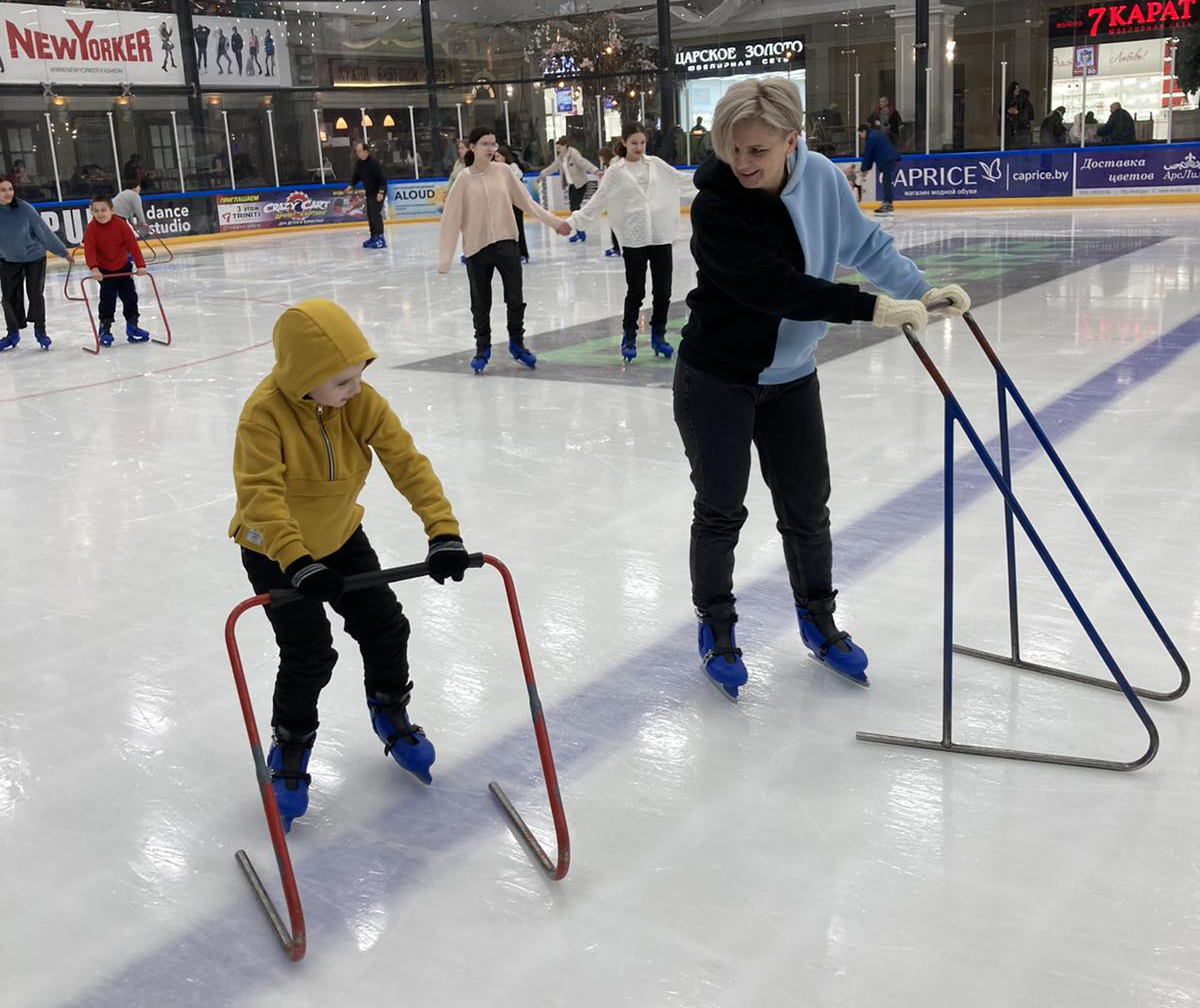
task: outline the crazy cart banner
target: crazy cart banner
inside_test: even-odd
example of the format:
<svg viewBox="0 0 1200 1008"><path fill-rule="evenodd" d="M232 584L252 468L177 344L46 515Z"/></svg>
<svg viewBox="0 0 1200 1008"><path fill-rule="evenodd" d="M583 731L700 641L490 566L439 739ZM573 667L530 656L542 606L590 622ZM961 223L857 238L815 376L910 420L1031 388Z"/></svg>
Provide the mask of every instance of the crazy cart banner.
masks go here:
<svg viewBox="0 0 1200 1008"><path fill-rule="evenodd" d="M241 231L361 221L365 220L365 198L361 190L348 195L338 188L307 187L303 188L229 193L216 196L217 230L221 232Z"/></svg>
<svg viewBox="0 0 1200 1008"><path fill-rule="evenodd" d="M387 188L387 200L390 206L393 219L435 218L443 212L446 194L449 184L447 180L436 180L428 182L419 181L409 182L389 182Z"/></svg>
<svg viewBox="0 0 1200 1008"><path fill-rule="evenodd" d="M286 41L286 29L282 23L265 20L193 16L193 35L201 86L214 89L288 87L292 85L292 76Z"/></svg>
<svg viewBox="0 0 1200 1008"><path fill-rule="evenodd" d="M0 83L106 84L184 85L182 59L178 56L178 31L175 16L114 11L0 3Z"/></svg>
<svg viewBox="0 0 1200 1008"><path fill-rule="evenodd" d="M1100 196L1124 194L1132 190L1141 195L1200 194L1200 143L1192 145L1104 148L1082 151L1076 154L1075 193L1082 196Z"/></svg>
<svg viewBox="0 0 1200 1008"><path fill-rule="evenodd" d="M977 154L922 156L906 156L900 161L895 182L895 197L897 201L911 200L1064 197L1072 196L1073 152L1070 148L1041 151L1021 151L1002 154ZM877 198L881 198L881 187L876 179Z"/></svg>

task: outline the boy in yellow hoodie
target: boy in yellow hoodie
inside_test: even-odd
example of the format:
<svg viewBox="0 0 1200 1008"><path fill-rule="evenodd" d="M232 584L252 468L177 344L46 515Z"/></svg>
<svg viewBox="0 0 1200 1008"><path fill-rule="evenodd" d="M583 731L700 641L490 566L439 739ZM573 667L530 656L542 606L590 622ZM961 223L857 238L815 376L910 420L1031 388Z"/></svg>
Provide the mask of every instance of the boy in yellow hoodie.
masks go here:
<svg viewBox="0 0 1200 1008"><path fill-rule="evenodd" d="M360 377L376 355L347 313L333 302L312 298L285 310L273 329L276 365L249 397L239 418L234 455L237 508L228 533L241 546L242 562L256 593L294 587L304 599L265 609L281 652L272 712L273 741L267 760L285 829L307 810L309 777L306 768L318 725L317 699L337 660L323 603L329 602L361 649L369 713L376 733L398 764L429 785L435 752L420 726L411 723L406 712L411 691L407 660L409 624L388 585L342 593L344 576L381 569L362 526L363 509L357 502L375 454L422 522L430 544L426 562L432 579L461 581L469 560L452 509L428 460L420 454L385 399Z"/></svg>

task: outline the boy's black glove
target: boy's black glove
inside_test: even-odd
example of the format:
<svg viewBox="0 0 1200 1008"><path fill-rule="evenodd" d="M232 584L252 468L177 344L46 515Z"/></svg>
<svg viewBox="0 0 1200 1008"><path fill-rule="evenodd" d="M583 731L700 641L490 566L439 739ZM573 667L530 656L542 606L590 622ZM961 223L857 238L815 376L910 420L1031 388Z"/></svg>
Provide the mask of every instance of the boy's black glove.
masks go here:
<svg viewBox="0 0 1200 1008"><path fill-rule="evenodd" d="M314 561L311 556L306 555L293 562L284 572L294 588L305 597L324 602L336 601L342 593L344 585L343 577L339 572L321 563Z"/></svg>
<svg viewBox="0 0 1200 1008"><path fill-rule="evenodd" d="M426 563L429 569L429 576L439 584L443 584L447 578L460 582L468 565L468 554L460 537L455 535L439 535L430 540Z"/></svg>

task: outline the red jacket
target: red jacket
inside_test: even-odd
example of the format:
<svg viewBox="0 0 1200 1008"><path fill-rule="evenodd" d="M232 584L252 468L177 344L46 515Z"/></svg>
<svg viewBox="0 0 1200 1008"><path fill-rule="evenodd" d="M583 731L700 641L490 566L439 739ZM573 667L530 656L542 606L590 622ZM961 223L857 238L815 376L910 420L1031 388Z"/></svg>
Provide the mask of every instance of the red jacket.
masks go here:
<svg viewBox="0 0 1200 1008"><path fill-rule="evenodd" d="M132 229L124 219L114 216L104 226L94 219L89 222L84 234L85 261L89 269L98 268L106 272L124 272L131 257L138 268L145 268L145 262Z"/></svg>

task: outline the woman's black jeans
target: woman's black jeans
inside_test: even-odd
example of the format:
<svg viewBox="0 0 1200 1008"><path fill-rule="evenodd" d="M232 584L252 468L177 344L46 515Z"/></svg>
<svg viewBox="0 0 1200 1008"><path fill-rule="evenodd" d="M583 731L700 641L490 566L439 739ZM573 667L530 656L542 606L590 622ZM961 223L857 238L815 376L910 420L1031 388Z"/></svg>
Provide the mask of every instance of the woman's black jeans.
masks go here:
<svg viewBox="0 0 1200 1008"><path fill-rule="evenodd" d="M750 444L756 445L763 476L771 493L793 594L797 604L832 594L832 548L828 506L830 476L817 373L780 385L744 385L715 378L679 360L674 375L674 414L690 466L695 493L690 552L693 604L699 609L734 602L733 587L734 551L748 513L744 505L751 467Z"/></svg>

